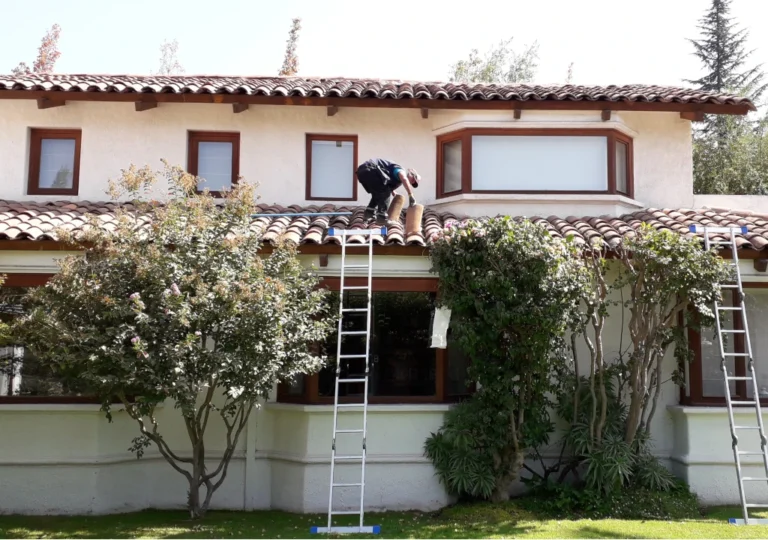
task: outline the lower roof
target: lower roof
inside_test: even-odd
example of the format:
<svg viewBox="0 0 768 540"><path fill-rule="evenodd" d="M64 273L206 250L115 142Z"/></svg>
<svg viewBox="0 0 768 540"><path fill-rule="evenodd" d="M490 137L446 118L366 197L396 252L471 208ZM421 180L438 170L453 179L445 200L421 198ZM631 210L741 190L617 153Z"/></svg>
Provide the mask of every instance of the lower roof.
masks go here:
<svg viewBox="0 0 768 540"><path fill-rule="evenodd" d="M736 238L739 249L755 252L768 251L768 215L727 209L656 209L650 208L616 217L529 217L533 221L543 224L552 234L563 237L571 234L576 241L582 243L603 239L611 248L630 235L645 222L657 229L667 229L689 236L695 236L688 229L690 225L710 225L747 228L748 232ZM115 209L122 203L77 201L52 201L48 202L0 200L0 248L12 249L23 241L32 242L58 241L54 229L60 227L76 232L83 230L87 214L99 215L99 223L107 230L115 227ZM351 216L316 217L294 216L269 218L261 217L253 219L253 230L264 231L264 242L271 242L283 235L286 240L302 245L329 246L339 244L339 238L326 236L328 227L345 228L363 228L363 207L323 205L298 206L258 205L258 213L352 212ZM428 207L424 210L421 232L410 234L405 233L405 212L401 215L400 223L388 228L386 238L376 237L374 241L383 246L406 246L427 247L429 238L450 223L464 218L448 212L439 212ZM361 236L351 236L347 242L361 245L366 240Z"/></svg>

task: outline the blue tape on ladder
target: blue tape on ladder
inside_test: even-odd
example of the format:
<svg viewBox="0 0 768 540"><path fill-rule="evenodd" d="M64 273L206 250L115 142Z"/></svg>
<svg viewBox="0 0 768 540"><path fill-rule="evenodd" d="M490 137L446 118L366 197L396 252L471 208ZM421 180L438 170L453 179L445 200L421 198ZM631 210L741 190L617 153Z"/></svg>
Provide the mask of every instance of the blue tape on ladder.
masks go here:
<svg viewBox="0 0 768 540"><path fill-rule="evenodd" d="M329 228L328 231L327 235L331 237L335 236L334 231L335 233L335 229L333 228Z"/></svg>
<svg viewBox="0 0 768 540"><path fill-rule="evenodd" d="M387 233L387 227L382 227L381 230L381 235L385 236Z"/></svg>
<svg viewBox="0 0 768 540"><path fill-rule="evenodd" d="M689 225L689 232L691 232L695 233L696 231L696 225Z"/></svg>
<svg viewBox="0 0 768 540"><path fill-rule="evenodd" d="M373 534L380 534L381 530L381 526L380 525L376 525L374 526L373 527Z"/></svg>
<svg viewBox="0 0 768 540"><path fill-rule="evenodd" d="M741 229L742 234L747 234L748 232L748 228L746 226L742 226Z"/></svg>
<svg viewBox="0 0 768 540"><path fill-rule="evenodd" d="M317 534L318 532L318 527L316 526L312 526L310 529L310 533L313 534Z"/></svg>
<svg viewBox="0 0 768 540"><path fill-rule="evenodd" d="M729 518L728 520L729 524L736 524L736 518Z"/></svg>

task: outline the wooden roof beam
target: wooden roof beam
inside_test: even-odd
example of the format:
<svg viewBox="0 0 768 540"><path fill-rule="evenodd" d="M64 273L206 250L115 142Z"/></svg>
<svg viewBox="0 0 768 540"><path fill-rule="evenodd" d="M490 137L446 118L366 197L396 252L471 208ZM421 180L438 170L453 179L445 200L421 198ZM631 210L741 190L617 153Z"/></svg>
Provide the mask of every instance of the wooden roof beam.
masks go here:
<svg viewBox="0 0 768 540"><path fill-rule="evenodd" d="M249 108L249 104L245 103L232 103L233 113L237 114L240 113L247 111Z"/></svg>
<svg viewBox="0 0 768 540"><path fill-rule="evenodd" d="M157 101L141 100L135 102L135 112L142 112L159 107Z"/></svg>
<svg viewBox="0 0 768 540"><path fill-rule="evenodd" d="M66 102L62 100L61 101L57 100L53 100L49 98L45 97L37 98L37 105L38 109L45 109L57 107L64 106Z"/></svg>
<svg viewBox="0 0 768 540"><path fill-rule="evenodd" d="M702 111L693 111L689 112L681 112L680 115L681 119L688 120L692 122L700 122L704 120L705 113Z"/></svg>

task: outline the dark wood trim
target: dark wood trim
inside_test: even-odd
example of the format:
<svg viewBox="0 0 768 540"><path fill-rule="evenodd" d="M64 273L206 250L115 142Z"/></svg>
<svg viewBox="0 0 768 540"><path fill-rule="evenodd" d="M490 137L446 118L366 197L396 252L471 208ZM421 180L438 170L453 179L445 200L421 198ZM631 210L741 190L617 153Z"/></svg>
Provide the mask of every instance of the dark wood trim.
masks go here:
<svg viewBox="0 0 768 540"><path fill-rule="evenodd" d="M0 405L7 404L101 404L101 402L97 397L87 396L33 396L25 395L23 396L0 396ZM112 403L121 403L118 398Z"/></svg>
<svg viewBox="0 0 768 540"><path fill-rule="evenodd" d="M246 111L249 109L249 105L246 103L232 103L233 113L238 114Z"/></svg>
<svg viewBox="0 0 768 540"><path fill-rule="evenodd" d="M39 129L33 128L30 132L30 144L27 193L31 195L77 195L79 188L80 156L82 133L79 129ZM40 166L43 139L73 139L75 143L72 188L41 188L39 184Z"/></svg>
<svg viewBox="0 0 768 540"><path fill-rule="evenodd" d="M615 129L597 128L593 129L581 128L575 129L563 128L464 128L437 137L436 190L436 198L439 199L463 193L484 194L617 194L634 197L634 184L633 139ZM477 135L512 136L580 136L605 137L607 148L607 190L477 190L472 188L472 137ZM444 156L443 145L456 140L462 140L462 185L461 190L444 193ZM616 171L615 162L617 141L627 145L627 194L616 190Z"/></svg>
<svg viewBox="0 0 768 540"><path fill-rule="evenodd" d="M768 258L763 258L759 259L755 259L753 263L753 267L756 271L761 272L766 272L767 269L768 271Z"/></svg>
<svg viewBox="0 0 768 540"><path fill-rule="evenodd" d="M140 97L155 100L160 103L213 103L222 104L243 103L259 105L323 106L378 108L417 108L465 110L565 110L663 112L701 112L711 114L746 115L755 108L749 105L739 104L707 104L644 102L571 101L535 100L522 101L514 100L460 100L403 98L399 99L386 98L290 97L235 94L185 93L180 94L166 93L144 94ZM107 92L7 90L0 90L0 99L37 99L44 98L61 101L135 102L140 92Z"/></svg>
<svg viewBox="0 0 768 540"><path fill-rule="evenodd" d="M65 106L66 102L62 100L55 100L44 97L37 99L37 108L41 110L58 107Z"/></svg>
<svg viewBox="0 0 768 540"><path fill-rule="evenodd" d="M150 101L139 100L135 102L135 112L141 112L157 108L159 103Z"/></svg>
<svg viewBox="0 0 768 540"><path fill-rule="evenodd" d="M429 115L429 109L425 107L422 107L421 110L421 118L424 119L428 119Z"/></svg>
<svg viewBox="0 0 768 540"><path fill-rule="evenodd" d="M233 186L238 183L239 179L240 143L240 132L235 132L188 131L188 160L187 171L195 176L198 176L198 165L199 143L204 142L228 142L232 143L232 170L231 185ZM225 193L217 191L210 191L210 194L215 197L222 197Z"/></svg>
<svg viewBox="0 0 768 540"><path fill-rule="evenodd" d="M338 113L339 109L339 107L335 105L331 105L327 107L327 116L330 117L334 116Z"/></svg>
<svg viewBox="0 0 768 540"><path fill-rule="evenodd" d="M701 111L697 111L693 112L680 112L680 118L684 120L688 120L692 122L703 122L705 115L705 113Z"/></svg>
<svg viewBox="0 0 768 540"><path fill-rule="evenodd" d="M601 119L603 122L610 121L611 119L612 112L610 109L606 109L601 111Z"/></svg>
<svg viewBox="0 0 768 540"><path fill-rule="evenodd" d="M358 196L357 185L356 172L358 164L358 135L313 134L306 134L306 135L306 158L305 163L306 171L305 194L306 200L339 201L356 201ZM352 196L349 198L343 198L313 197L311 193L312 171L312 141L328 141L353 142L353 158L352 169L350 175L350 180L352 184Z"/></svg>
<svg viewBox="0 0 768 540"><path fill-rule="evenodd" d="M521 119L521 116L522 112L520 108L515 108L513 112L513 117L516 121L517 120Z"/></svg>
<svg viewBox="0 0 768 540"><path fill-rule="evenodd" d="M41 286L46 284L54 274L40 273L15 273L11 274L4 274L5 279L3 283L3 287L28 287Z"/></svg>
<svg viewBox="0 0 768 540"><path fill-rule="evenodd" d="M438 278L373 278L372 292L437 292L438 288ZM326 287L333 291L338 291L340 288L340 277L323 277L321 280L321 286ZM367 277L347 277L345 280L348 286L360 286L367 285Z"/></svg>

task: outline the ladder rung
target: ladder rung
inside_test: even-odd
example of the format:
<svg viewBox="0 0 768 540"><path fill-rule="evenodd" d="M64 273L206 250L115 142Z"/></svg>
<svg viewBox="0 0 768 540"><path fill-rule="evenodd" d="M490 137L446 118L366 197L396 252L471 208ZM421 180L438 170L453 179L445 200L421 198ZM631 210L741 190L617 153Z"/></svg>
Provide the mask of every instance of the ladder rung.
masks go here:
<svg viewBox="0 0 768 540"><path fill-rule="evenodd" d="M750 504L745 504L746 507L751 508L768 508L768 504L766 503L748 503Z"/></svg>
<svg viewBox="0 0 768 540"><path fill-rule="evenodd" d="M741 455L751 455L762 456L763 454L762 452L748 451L738 451L738 454Z"/></svg>
<svg viewBox="0 0 768 540"><path fill-rule="evenodd" d="M355 312L367 312L369 308L342 308L342 312L344 313Z"/></svg>
<svg viewBox="0 0 768 540"><path fill-rule="evenodd" d="M340 456L336 455L335 457L334 455L334 460L361 460L365 457L362 455L344 455Z"/></svg>
<svg viewBox="0 0 768 540"><path fill-rule="evenodd" d="M742 477L742 481L767 481L768 483L768 477Z"/></svg>
<svg viewBox="0 0 768 540"><path fill-rule="evenodd" d="M347 510L345 511L335 511L329 512L333 515L359 515L361 511L357 510Z"/></svg>
<svg viewBox="0 0 768 540"><path fill-rule="evenodd" d="M743 308L739 307L721 306L718 306L718 310L727 311L739 311Z"/></svg>
<svg viewBox="0 0 768 540"><path fill-rule="evenodd" d="M341 378L337 380L340 383L359 383L366 382L366 378L351 378L341 379Z"/></svg>
<svg viewBox="0 0 768 540"><path fill-rule="evenodd" d="M748 353L723 353L723 356L728 357L744 357L749 356Z"/></svg>
<svg viewBox="0 0 768 540"><path fill-rule="evenodd" d="M720 288L729 289L736 289L738 288L738 284L722 284L721 283Z"/></svg>
<svg viewBox="0 0 768 540"><path fill-rule="evenodd" d="M367 290L370 288L367 286L344 286L340 288L343 290Z"/></svg>
<svg viewBox="0 0 768 540"><path fill-rule="evenodd" d="M756 402L754 401L731 401L731 405L756 405Z"/></svg>
<svg viewBox="0 0 768 540"><path fill-rule="evenodd" d="M363 403L339 403L335 405L340 408L359 407L363 407L366 405Z"/></svg>
<svg viewBox="0 0 768 540"><path fill-rule="evenodd" d="M364 433L364 429L337 429L336 431L337 435L339 433Z"/></svg>
<svg viewBox="0 0 768 540"><path fill-rule="evenodd" d="M727 376L727 379L733 381L747 381L752 380L752 377L746 376Z"/></svg>
<svg viewBox="0 0 768 540"><path fill-rule="evenodd" d="M720 332L726 334L742 334L746 332L743 330L735 330L725 329L721 329Z"/></svg>
<svg viewBox="0 0 768 540"><path fill-rule="evenodd" d="M340 332L340 335L366 335L369 333L366 331L344 331Z"/></svg>
<svg viewBox="0 0 768 540"><path fill-rule="evenodd" d="M344 269L365 269L369 268L369 265L345 265L341 267Z"/></svg>
<svg viewBox="0 0 768 540"><path fill-rule="evenodd" d="M372 229L338 229L332 228L328 229L328 236L341 236L364 235L382 234L386 234L387 228L385 227L377 227ZM349 245L355 245L353 244L346 244Z"/></svg>
<svg viewBox="0 0 768 540"><path fill-rule="evenodd" d="M332 487L360 487L364 484L360 483L336 483L332 484Z"/></svg>
<svg viewBox="0 0 768 540"><path fill-rule="evenodd" d="M350 355L339 355L339 357L337 358L344 359L363 358L367 358L367 355L363 354L352 354Z"/></svg>
<svg viewBox="0 0 768 540"><path fill-rule="evenodd" d="M753 430L758 430L760 429L759 426L743 426L733 425L734 429ZM749 452L743 452L746 454ZM758 455L762 455L761 453Z"/></svg>

